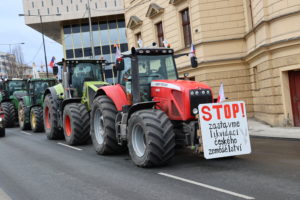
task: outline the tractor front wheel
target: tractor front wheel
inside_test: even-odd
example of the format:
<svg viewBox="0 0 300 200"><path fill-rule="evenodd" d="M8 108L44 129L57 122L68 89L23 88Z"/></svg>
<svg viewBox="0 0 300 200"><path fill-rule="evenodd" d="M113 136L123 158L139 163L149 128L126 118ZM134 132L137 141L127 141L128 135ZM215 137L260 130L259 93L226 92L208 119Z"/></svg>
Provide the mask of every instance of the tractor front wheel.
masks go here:
<svg viewBox="0 0 300 200"><path fill-rule="evenodd" d="M17 116L15 107L14 107L13 103L9 102L3 102L2 104L1 102L1 107L3 111L4 115L4 121L5 127L13 127L15 124L16 119L17 121Z"/></svg>
<svg viewBox="0 0 300 200"><path fill-rule="evenodd" d="M36 106L31 109L30 116L30 121L31 127L33 132L42 132L44 130L43 117L43 111L42 107Z"/></svg>
<svg viewBox="0 0 300 200"><path fill-rule="evenodd" d="M62 139L64 138L63 134L61 130L58 126L58 106L51 95L51 94L46 95L44 102L43 113L43 115L45 131L47 138L51 140Z"/></svg>
<svg viewBox="0 0 300 200"><path fill-rule="evenodd" d="M30 129L30 124L28 119L26 119L28 114L27 112L28 112L26 107L23 102L24 101L20 101L18 108L18 114L19 126L21 129L22 130L26 130Z"/></svg>
<svg viewBox="0 0 300 200"><path fill-rule="evenodd" d="M137 166L144 167L153 167L160 166L165 164L171 159L172 159L175 153L175 135L173 130L173 126L168 117L163 111L154 109L146 109L135 112L130 118L128 126L128 147L130 155L132 160Z"/></svg>
<svg viewBox="0 0 300 200"><path fill-rule="evenodd" d="M90 129L89 120L89 114L85 106L85 105L78 103L71 103L67 105L66 105L64 109L63 116L64 128L64 132L66 143L69 145L77 145L84 144L88 141L90 137L89 133Z"/></svg>
<svg viewBox="0 0 300 200"><path fill-rule="evenodd" d="M116 138L115 127L115 120L117 112L116 108L114 104L110 98L106 96L100 96L95 98L93 102L91 114L91 132L90 132L93 144L97 153L101 155L105 155L109 154L120 153L126 149L124 145L119 145Z"/></svg>

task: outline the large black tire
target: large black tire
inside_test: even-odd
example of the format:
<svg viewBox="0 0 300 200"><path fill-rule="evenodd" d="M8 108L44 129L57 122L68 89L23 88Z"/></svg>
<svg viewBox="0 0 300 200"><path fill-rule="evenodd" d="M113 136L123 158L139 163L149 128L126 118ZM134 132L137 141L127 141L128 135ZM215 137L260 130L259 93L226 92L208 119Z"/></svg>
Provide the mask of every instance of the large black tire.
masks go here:
<svg viewBox="0 0 300 200"><path fill-rule="evenodd" d="M30 122L31 128L33 132L40 132L44 131L43 113L43 111L42 107L38 106L34 106L36 107L32 107L30 113Z"/></svg>
<svg viewBox="0 0 300 200"><path fill-rule="evenodd" d="M90 123L89 114L85 106L85 105L78 103L71 103L67 105L66 105L64 109L63 116L64 128L64 132L66 143L69 145L76 145L85 144L90 138L89 132L90 130Z"/></svg>
<svg viewBox="0 0 300 200"><path fill-rule="evenodd" d="M164 165L175 156L175 135L173 130L173 126L168 117L163 111L154 109L146 109L135 112L130 118L128 125L128 147L130 155L132 160L137 166L144 167L154 167Z"/></svg>
<svg viewBox="0 0 300 200"><path fill-rule="evenodd" d="M29 111L24 104L23 101L21 101L19 102L18 111L18 116L19 126L21 129L22 130L29 130L30 128L30 123L28 118L27 120L29 113Z"/></svg>
<svg viewBox="0 0 300 200"><path fill-rule="evenodd" d="M5 137L5 128L0 128L0 137Z"/></svg>
<svg viewBox="0 0 300 200"><path fill-rule="evenodd" d="M44 102L43 112L43 116L45 131L46 135L49 140L52 140L63 139L64 137L62 129L59 128L58 123L58 106L56 102L54 102L53 98L50 93L49 95L46 95Z"/></svg>
<svg viewBox="0 0 300 200"><path fill-rule="evenodd" d="M101 155L115 154L122 152L126 149L126 145L119 145L116 138L115 127L115 120L117 112L116 108L114 104L111 99L106 96L100 96L95 98L92 105L91 116L91 129L90 133L92 140L94 146L97 153Z"/></svg>
<svg viewBox="0 0 300 200"><path fill-rule="evenodd" d="M17 119L17 115L16 110L14 106L11 102L3 102L2 104L1 102L1 107L4 113L4 123L5 127L14 127L15 123Z"/></svg>

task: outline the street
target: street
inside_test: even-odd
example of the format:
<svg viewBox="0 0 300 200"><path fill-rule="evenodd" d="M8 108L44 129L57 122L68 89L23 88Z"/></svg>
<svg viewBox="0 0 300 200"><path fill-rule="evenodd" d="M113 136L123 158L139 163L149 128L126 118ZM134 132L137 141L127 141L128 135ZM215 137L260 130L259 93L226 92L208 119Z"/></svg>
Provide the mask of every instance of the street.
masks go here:
<svg viewBox="0 0 300 200"><path fill-rule="evenodd" d="M70 147L64 144L64 141L48 141L43 133L33 133L29 131L22 131L18 128L6 129L6 137L0 139L0 200L11 200L79 200L128 199L132 200L153 199L185 200L190 199L222 199L226 200L231 199L300 199L300 140L258 138L251 138L252 146L252 154L231 158L211 160L206 160L202 157L197 156L184 149L178 150L175 159L167 166L159 168L145 169L136 167L130 160L128 154L109 156L97 156L92 145Z"/></svg>

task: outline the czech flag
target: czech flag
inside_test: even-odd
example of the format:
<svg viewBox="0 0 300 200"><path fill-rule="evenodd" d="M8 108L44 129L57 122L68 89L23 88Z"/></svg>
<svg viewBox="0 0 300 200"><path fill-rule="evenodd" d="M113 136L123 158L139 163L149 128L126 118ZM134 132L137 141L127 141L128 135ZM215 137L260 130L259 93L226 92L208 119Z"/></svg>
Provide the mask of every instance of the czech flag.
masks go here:
<svg viewBox="0 0 300 200"><path fill-rule="evenodd" d="M121 61L122 60L121 49L120 51L120 46L116 44L117 45L114 45L116 49L116 55L115 53L116 61Z"/></svg>
<svg viewBox="0 0 300 200"><path fill-rule="evenodd" d="M55 57L53 56L49 64L49 65L52 69L54 67Z"/></svg>

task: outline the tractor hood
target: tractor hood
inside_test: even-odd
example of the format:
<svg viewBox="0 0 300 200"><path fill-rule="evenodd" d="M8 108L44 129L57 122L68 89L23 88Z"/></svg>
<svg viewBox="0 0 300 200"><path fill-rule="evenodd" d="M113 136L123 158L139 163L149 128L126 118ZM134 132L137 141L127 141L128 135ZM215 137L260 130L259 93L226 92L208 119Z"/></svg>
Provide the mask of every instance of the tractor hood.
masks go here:
<svg viewBox="0 0 300 200"><path fill-rule="evenodd" d="M155 80L151 82L151 87L160 87L167 88L179 91L189 90L194 89L207 89L211 90L211 88L207 85L203 83L194 81L184 80Z"/></svg>
<svg viewBox="0 0 300 200"><path fill-rule="evenodd" d="M20 99L24 96L28 95L27 91L16 91L13 93L13 97L14 96L18 99Z"/></svg>

